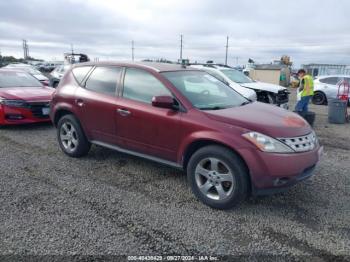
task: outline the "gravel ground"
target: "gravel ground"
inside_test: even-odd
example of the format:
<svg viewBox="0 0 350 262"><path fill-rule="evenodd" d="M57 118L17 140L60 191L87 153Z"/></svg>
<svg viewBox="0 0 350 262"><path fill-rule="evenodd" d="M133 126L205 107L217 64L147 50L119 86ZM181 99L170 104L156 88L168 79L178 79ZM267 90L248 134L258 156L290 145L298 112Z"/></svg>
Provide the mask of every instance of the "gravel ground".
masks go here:
<svg viewBox="0 0 350 262"><path fill-rule="evenodd" d="M198 202L190 192L183 172L144 160L95 146L87 157L80 159L73 159L66 156L59 150L54 128L48 124L13 127L1 127L0 133L0 255L163 255L168 254L187 255L191 254L249 256L255 259L265 255L283 259L292 257L307 260L312 257L319 261L350 260L350 125L332 125L327 123L327 106L311 106L317 114L315 129L325 148L324 156L317 168L315 176L282 194L248 200L237 209L226 211L214 210Z"/></svg>

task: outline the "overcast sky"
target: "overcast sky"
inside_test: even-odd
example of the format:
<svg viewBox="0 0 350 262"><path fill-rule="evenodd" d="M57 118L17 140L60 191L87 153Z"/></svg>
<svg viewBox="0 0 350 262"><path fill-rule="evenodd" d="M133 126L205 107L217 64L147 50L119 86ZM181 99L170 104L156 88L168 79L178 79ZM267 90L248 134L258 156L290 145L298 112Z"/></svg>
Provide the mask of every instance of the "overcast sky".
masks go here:
<svg viewBox="0 0 350 262"><path fill-rule="evenodd" d="M135 40L135 60L149 58L165 58L176 61L179 57L180 34L184 35L183 57L195 61L203 62L209 60L224 62L226 38L229 35L229 64L245 64L249 57L260 63L269 62L285 54L290 55L296 66L301 64L314 62L350 64L350 0L296 0L292 1L270 0L157 0L59 0L55 1L45 0L0 0L0 48L2 55L23 56L22 39L27 39L30 55L37 58L63 60L63 52L69 51L72 43L75 51L87 53L93 61L96 56L101 60L122 60L131 58L131 41Z"/></svg>

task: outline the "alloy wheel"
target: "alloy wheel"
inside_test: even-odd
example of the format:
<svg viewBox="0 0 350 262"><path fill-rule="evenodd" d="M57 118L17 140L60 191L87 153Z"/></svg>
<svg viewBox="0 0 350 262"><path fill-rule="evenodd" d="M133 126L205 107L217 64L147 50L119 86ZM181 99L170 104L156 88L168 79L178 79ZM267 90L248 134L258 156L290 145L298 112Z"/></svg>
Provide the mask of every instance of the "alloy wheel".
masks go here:
<svg viewBox="0 0 350 262"><path fill-rule="evenodd" d="M197 165L195 171L195 180L199 190L203 194L207 197L211 199L220 201L225 199L230 196L235 187L235 183L233 174L231 170L225 162L217 158L211 157L201 160Z"/></svg>
<svg viewBox="0 0 350 262"><path fill-rule="evenodd" d="M60 131L60 136L61 142L64 148L69 152L73 152L78 146L79 142L77 132L73 125L69 122L64 122L66 123L62 124Z"/></svg>

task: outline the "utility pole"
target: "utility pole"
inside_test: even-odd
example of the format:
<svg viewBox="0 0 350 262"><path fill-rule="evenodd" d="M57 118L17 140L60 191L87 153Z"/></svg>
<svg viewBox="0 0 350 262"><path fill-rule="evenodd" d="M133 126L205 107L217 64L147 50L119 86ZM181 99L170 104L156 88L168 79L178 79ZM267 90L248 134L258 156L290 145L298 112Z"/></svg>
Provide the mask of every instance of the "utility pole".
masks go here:
<svg viewBox="0 0 350 262"><path fill-rule="evenodd" d="M180 38L180 62L182 62L182 58L183 46L183 36L181 33Z"/></svg>
<svg viewBox="0 0 350 262"><path fill-rule="evenodd" d="M71 54L74 54L73 44L71 44Z"/></svg>
<svg viewBox="0 0 350 262"><path fill-rule="evenodd" d="M23 39L23 48L24 58L26 61L29 56L29 49L27 44L27 40Z"/></svg>
<svg viewBox="0 0 350 262"><path fill-rule="evenodd" d="M227 35L226 43L226 47L225 62L226 67L227 65L228 51L228 44L229 38Z"/></svg>
<svg viewBox="0 0 350 262"><path fill-rule="evenodd" d="M134 48L135 50L134 45L134 41L133 39L131 43L132 47L131 46L132 54L132 61L134 61Z"/></svg>

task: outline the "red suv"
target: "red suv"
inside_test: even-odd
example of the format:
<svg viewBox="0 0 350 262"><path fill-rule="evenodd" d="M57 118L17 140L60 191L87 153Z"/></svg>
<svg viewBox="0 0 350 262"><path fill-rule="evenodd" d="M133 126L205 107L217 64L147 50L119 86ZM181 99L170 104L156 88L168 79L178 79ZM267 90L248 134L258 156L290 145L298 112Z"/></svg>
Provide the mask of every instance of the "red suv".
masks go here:
<svg viewBox="0 0 350 262"><path fill-rule="evenodd" d="M212 207L221 209L230 208L242 201L250 194L257 195L281 191L294 184L311 176L322 150L312 129L301 117L284 109L257 102L251 102L220 81L203 71L174 64L142 63L88 63L76 65L66 73L53 97L50 110L51 118L57 129L57 137L61 148L68 156L79 157L88 154L91 144L95 144L138 156L186 170L189 183L195 195L203 202Z"/></svg>

